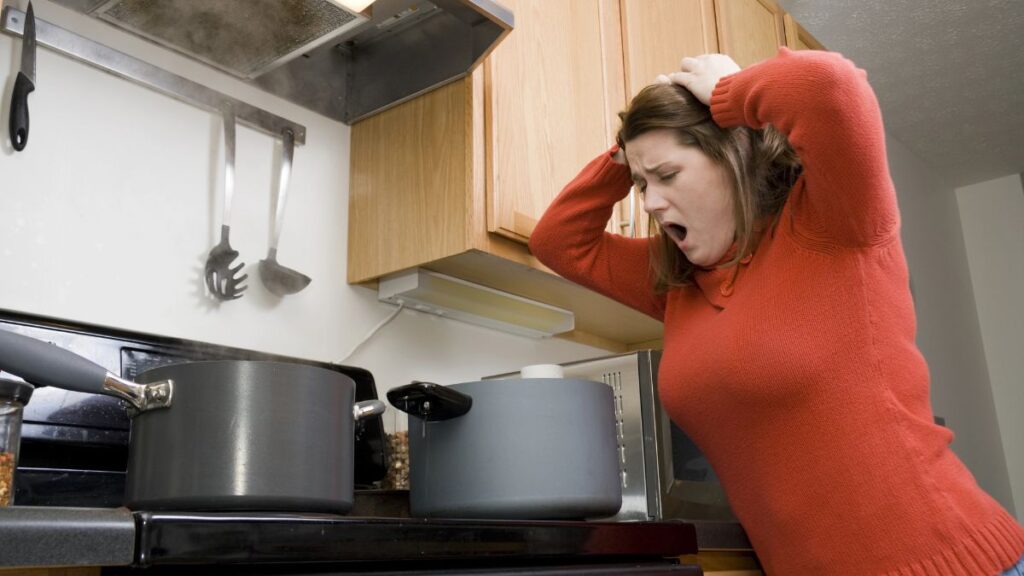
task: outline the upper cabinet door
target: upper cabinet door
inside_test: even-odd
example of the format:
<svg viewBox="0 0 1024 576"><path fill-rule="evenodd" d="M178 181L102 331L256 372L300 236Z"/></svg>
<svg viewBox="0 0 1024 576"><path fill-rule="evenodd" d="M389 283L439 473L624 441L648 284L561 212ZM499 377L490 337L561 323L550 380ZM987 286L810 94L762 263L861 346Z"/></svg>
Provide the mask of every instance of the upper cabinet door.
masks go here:
<svg viewBox="0 0 1024 576"><path fill-rule="evenodd" d="M720 51L732 57L742 68L771 57L777 53L778 47L786 44L782 9L771 0L714 0L718 29Z"/></svg>
<svg viewBox="0 0 1024 576"><path fill-rule="evenodd" d="M657 75L677 71L682 57L718 52L719 46L716 30L713 0L622 0L622 26L623 48L627 81L627 94L630 99L643 88L654 81Z"/></svg>
<svg viewBox="0 0 1024 576"><path fill-rule="evenodd" d="M515 13L515 28L485 62L485 131L487 142L488 231L526 242L537 221L560 190L590 161L613 142L613 114L625 105L618 6L616 0L501 0Z"/></svg>
<svg viewBox="0 0 1024 576"><path fill-rule="evenodd" d="M786 45L793 50L827 50L827 48L801 26L788 12L784 17L784 21L786 38Z"/></svg>

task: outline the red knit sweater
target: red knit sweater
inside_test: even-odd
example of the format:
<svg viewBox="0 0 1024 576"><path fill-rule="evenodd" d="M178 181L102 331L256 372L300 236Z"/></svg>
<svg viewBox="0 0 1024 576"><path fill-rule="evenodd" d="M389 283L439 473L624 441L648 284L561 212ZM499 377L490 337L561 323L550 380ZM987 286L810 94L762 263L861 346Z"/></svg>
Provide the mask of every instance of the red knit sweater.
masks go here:
<svg viewBox="0 0 1024 576"><path fill-rule="evenodd" d="M650 280L647 240L621 237L603 232L615 203L625 197L631 184L629 171L604 153L587 165L552 204L531 236L530 248L540 260L564 276L665 322L664 348L659 375L660 397L671 418L696 441L719 476L731 504L769 575L992 575L1012 566L1024 553L1024 529L983 490L949 447L954 433L933 423L927 366L915 343L915 316L899 229L898 207L887 165L881 114L864 72L836 54L781 50L778 56L718 81L710 104L715 121L723 127L773 125L787 135L803 161L805 171L792 190L773 234L765 233L751 261L741 265L735 284L729 285L732 268L696 272L696 285L654 296Z"/></svg>

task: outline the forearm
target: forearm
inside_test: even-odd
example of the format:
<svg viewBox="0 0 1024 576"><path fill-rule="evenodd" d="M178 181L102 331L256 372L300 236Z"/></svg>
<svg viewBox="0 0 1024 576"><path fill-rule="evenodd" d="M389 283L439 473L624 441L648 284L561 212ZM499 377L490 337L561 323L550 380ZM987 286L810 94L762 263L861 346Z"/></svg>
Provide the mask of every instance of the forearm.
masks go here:
<svg viewBox="0 0 1024 576"><path fill-rule="evenodd" d="M592 161L565 187L548 208L531 235L530 246L534 254L543 262L557 271L578 262L581 257L585 258L598 247L616 203L628 194L631 183L628 168L611 160L614 149L601 155Z"/></svg>
<svg viewBox="0 0 1024 576"><path fill-rule="evenodd" d="M649 281L648 240L632 239L607 233L605 227L613 212L616 203L627 195L632 184L628 168L611 160L614 148L591 161L562 191L545 213L531 235L529 248L538 259L560 275L659 319L663 316L663 302L653 294Z"/></svg>
<svg viewBox="0 0 1024 576"><path fill-rule="evenodd" d="M878 103L866 79L866 73L835 53L793 52L783 48L778 56L719 80L709 101L715 121L722 127L746 126L758 129L770 124L785 134L803 162L808 195L805 212L799 215L814 227L826 230L843 242L862 245L879 243L895 233L898 218L885 150L885 137Z"/></svg>

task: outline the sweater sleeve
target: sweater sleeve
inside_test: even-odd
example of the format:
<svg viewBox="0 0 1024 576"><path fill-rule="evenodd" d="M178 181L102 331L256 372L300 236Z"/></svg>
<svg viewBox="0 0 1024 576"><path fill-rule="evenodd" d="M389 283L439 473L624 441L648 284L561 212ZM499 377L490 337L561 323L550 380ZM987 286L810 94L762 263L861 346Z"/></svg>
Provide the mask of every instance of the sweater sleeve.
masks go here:
<svg viewBox="0 0 1024 576"><path fill-rule="evenodd" d="M613 212L615 203L627 195L632 183L628 168L610 159L618 147L614 147L608 152L604 152L588 164L562 191L546 211L531 235L529 244L532 253L543 263L564 277L662 321L665 309L665 297L654 294L649 261L649 240L628 238L607 233L604 229Z"/></svg>
<svg viewBox="0 0 1024 576"><path fill-rule="evenodd" d="M898 234L899 219L895 193L887 165L884 130L879 106L864 72L838 54L818 51L793 51L782 47L777 56L721 79L715 87L711 100L711 110L716 123L725 128L743 125L758 129L770 124L786 135L802 161L804 186L796 186L790 200L794 224L805 234L851 246L877 245Z"/></svg>

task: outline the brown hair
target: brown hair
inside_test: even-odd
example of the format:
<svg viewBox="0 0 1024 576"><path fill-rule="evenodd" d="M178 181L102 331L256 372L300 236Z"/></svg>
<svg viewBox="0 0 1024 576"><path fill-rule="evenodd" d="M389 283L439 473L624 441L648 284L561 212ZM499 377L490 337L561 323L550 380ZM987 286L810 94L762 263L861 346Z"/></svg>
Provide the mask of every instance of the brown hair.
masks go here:
<svg viewBox="0 0 1024 576"><path fill-rule="evenodd" d="M635 96L627 109L619 114L622 124L617 136L617 142L624 150L629 141L649 131L667 129L674 132L680 145L697 147L714 162L724 168L731 185L736 226L737 251L734 257L722 267L735 266L755 249L757 225L771 217L773 226L792 187L802 170L800 160L782 133L770 126L757 130L746 127L720 128L713 119L709 107L700 102L684 87L673 84L652 84ZM655 275L655 290L661 294L671 287L692 284L693 266L676 246L669 236L659 230L659 239L652 243L651 262ZM657 223L651 218L651 229L657 229Z"/></svg>

